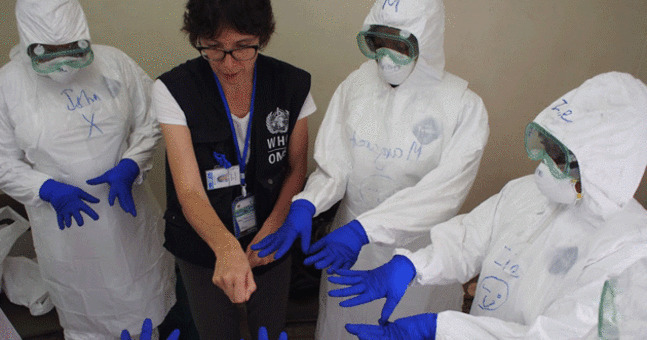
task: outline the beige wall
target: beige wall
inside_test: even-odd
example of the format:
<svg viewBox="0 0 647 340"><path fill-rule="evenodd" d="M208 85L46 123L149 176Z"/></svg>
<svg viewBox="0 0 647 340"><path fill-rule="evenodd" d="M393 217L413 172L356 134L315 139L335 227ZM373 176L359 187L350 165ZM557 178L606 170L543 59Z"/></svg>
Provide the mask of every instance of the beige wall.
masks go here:
<svg viewBox="0 0 647 340"><path fill-rule="evenodd" d="M647 0L449 0L445 3L447 20L445 46L447 58L447 70L468 80L472 89L483 98L489 112L491 133L476 182L462 211L467 211L500 189L509 180L532 172L537 163L527 160L523 146L523 128L540 111L558 97L597 73L614 70L628 72L647 83ZM312 91L319 109L310 120L311 151L315 136L329 100L337 85L364 60L355 43L355 35L373 1L273 0L278 30L265 53L306 69L313 75ZM153 77L196 55L180 31L184 0L81 0L89 20L93 43L114 45L130 55ZM15 24L13 0L0 0L0 65L8 61L8 51L18 40ZM160 202L164 201L164 182L163 155L160 151L156 157L156 167L151 175L152 186ZM644 179L636 197L647 207L647 184ZM315 166L310 158L310 171Z"/></svg>

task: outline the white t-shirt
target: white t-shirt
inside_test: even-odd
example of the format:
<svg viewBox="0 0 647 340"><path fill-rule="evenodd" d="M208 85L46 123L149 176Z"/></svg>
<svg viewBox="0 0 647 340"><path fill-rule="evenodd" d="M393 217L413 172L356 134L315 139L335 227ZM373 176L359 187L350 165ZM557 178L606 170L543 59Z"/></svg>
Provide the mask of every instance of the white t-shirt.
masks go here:
<svg viewBox="0 0 647 340"><path fill-rule="evenodd" d="M187 126L186 118L185 114L164 83L159 79L155 81L152 92L151 112L152 116L156 118L158 122L163 124ZM243 150L247 125L249 121L249 113L242 118L232 115L232 120L236 133L239 150ZM310 92L309 92L297 119L299 120L308 116L316 111L316 105ZM246 159L249 160L249 151Z"/></svg>

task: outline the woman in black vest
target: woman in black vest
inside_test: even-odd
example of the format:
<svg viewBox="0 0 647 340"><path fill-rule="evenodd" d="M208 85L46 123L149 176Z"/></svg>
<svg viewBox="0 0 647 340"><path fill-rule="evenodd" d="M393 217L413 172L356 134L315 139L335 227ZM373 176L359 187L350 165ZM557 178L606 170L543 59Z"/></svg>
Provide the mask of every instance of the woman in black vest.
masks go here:
<svg viewBox="0 0 647 340"><path fill-rule="evenodd" d="M166 144L167 160L167 199L165 245L176 257L187 291L194 320L201 339L240 339L238 309L234 303L245 303L250 334L257 334L258 326L267 326L271 338L276 338L284 327L290 276L290 259L273 261L271 256L260 258L248 247L279 228L286 217L292 197L302 189L307 167L307 116L316 110L310 92L310 74L288 64L258 53L268 42L274 30L274 22L270 0L189 0L186 6L183 29L201 56L180 65L159 77L154 86L152 109L159 120Z"/></svg>

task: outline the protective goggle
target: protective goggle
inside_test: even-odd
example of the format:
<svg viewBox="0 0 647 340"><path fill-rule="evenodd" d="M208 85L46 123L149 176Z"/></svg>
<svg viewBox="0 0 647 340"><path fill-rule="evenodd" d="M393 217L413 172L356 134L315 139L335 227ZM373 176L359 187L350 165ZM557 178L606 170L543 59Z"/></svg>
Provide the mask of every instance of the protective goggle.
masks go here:
<svg viewBox="0 0 647 340"><path fill-rule="evenodd" d="M27 54L31 59L33 68L37 73L46 74L59 71L63 65L78 69L88 66L93 61L94 57L91 47L90 41L86 40L81 40L63 45L32 44L27 47Z"/></svg>
<svg viewBox="0 0 647 340"><path fill-rule="evenodd" d="M533 122L526 126L525 135L525 145L527 153L530 159L544 162L548 167L554 177L560 179L569 178L579 180L580 178L579 166L574 154L553 136L539 125Z"/></svg>
<svg viewBox="0 0 647 340"><path fill-rule="evenodd" d="M398 65L407 65L416 59L419 53L417 40L414 35L407 31L387 26L379 25L370 25L357 34L357 40L360 51L368 58L376 60L387 55Z"/></svg>

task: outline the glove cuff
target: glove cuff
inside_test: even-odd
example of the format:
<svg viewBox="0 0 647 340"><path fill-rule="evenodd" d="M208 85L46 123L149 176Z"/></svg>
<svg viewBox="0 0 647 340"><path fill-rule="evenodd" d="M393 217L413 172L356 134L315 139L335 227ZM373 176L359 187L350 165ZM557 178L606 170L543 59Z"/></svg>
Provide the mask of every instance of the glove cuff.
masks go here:
<svg viewBox="0 0 647 340"><path fill-rule="evenodd" d="M365 230L361 224L358 220L353 220L346 225L346 226L352 233L361 243L362 246L369 243L369 239L368 238Z"/></svg>
<svg viewBox="0 0 647 340"><path fill-rule="evenodd" d="M316 210L315 206L309 201L305 199L300 199L293 201L290 207L290 210L295 209L301 209L307 211L311 216L311 217L315 215Z"/></svg>
<svg viewBox="0 0 647 340"><path fill-rule="evenodd" d="M54 187L58 182L52 179L47 179L41 186L39 190L39 195L41 199L45 201L50 202L51 198L52 198L51 194L55 189Z"/></svg>
<svg viewBox="0 0 647 340"><path fill-rule="evenodd" d="M138 164L133 160L129 158L124 158L116 165L130 178L135 178L139 175L140 171Z"/></svg>
<svg viewBox="0 0 647 340"><path fill-rule="evenodd" d="M414 279L417 273L414 265L411 260L406 257L407 256L399 255L395 255L390 262L396 265L397 266L408 269L407 272L411 273L410 274L408 282L409 283Z"/></svg>
<svg viewBox="0 0 647 340"><path fill-rule="evenodd" d="M426 319L425 324L429 326L428 327L427 329L428 333L426 335L428 339L435 339L436 335L437 323L437 316L439 316L435 313L425 313L424 315L425 321Z"/></svg>

